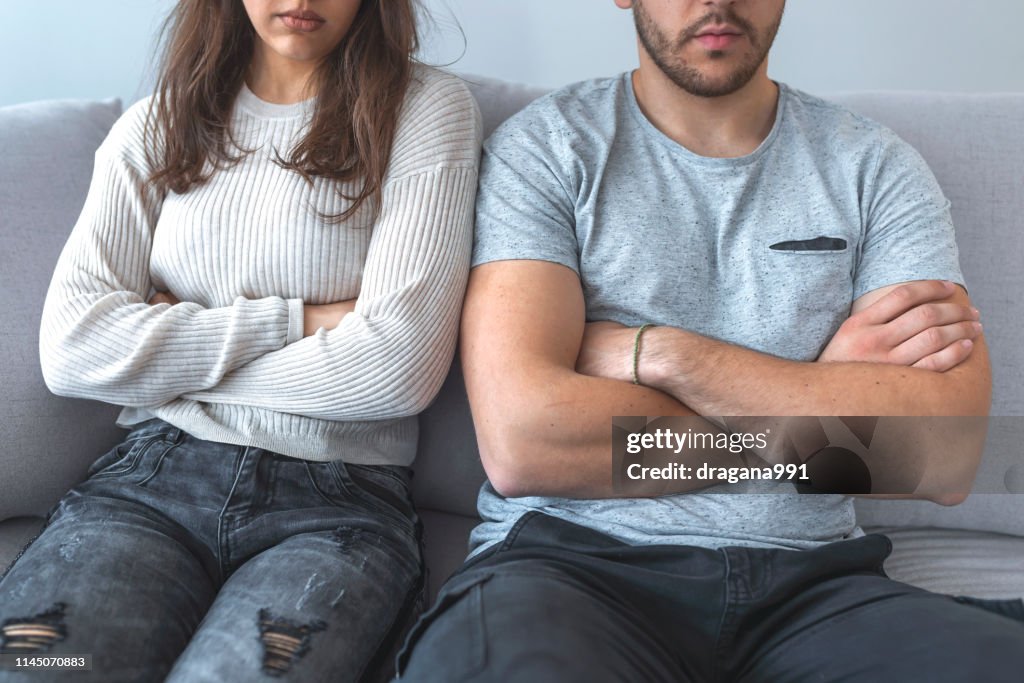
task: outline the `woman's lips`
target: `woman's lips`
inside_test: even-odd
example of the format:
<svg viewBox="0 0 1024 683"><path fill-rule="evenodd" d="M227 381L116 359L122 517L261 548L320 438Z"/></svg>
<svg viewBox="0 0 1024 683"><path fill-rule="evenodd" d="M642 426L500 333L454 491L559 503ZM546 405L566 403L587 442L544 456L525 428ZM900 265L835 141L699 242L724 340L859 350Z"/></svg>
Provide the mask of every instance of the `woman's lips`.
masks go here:
<svg viewBox="0 0 1024 683"><path fill-rule="evenodd" d="M284 24L291 29L303 32L309 32L317 30L324 25L325 20L313 13L300 13L296 12L279 15L279 17Z"/></svg>

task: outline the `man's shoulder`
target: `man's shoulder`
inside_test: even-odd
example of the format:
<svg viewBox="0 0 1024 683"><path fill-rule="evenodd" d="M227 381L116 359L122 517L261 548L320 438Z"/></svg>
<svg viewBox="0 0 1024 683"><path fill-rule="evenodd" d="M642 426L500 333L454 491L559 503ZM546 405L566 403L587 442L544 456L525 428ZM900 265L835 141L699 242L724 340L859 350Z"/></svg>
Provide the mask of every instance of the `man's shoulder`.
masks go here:
<svg viewBox="0 0 1024 683"><path fill-rule="evenodd" d="M581 81L568 85L541 96L511 116L498 126L487 142L487 147L492 148L534 142L551 149L553 143L564 144L596 134L601 135L614 128L617 104L623 93L623 75Z"/></svg>
<svg viewBox="0 0 1024 683"><path fill-rule="evenodd" d="M874 154L882 147L893 145L908 146L896 133L883 124L843 105L820 96L780 83L786 98L786 115L797 124L803 134L823 144L822 148L837 153L853 154L862 153Z"/></svg>

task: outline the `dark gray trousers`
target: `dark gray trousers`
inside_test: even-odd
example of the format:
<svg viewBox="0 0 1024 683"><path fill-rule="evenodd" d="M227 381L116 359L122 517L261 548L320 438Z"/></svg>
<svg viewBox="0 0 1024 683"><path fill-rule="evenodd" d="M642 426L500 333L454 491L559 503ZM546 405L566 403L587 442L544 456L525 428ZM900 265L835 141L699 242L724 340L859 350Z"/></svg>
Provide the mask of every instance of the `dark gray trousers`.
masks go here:
<svg viewBox="0 0 1024 683"><path fill-rule="evenodd" d="M632 547L585 528L535 512L526 514L503 542L471 561L447 582L434 607L415 625L398 660L402 681L540 683L731 681L777 683L788 681L941 682L1019 682L1024 672L1024 607L1020 600L992 602L958 599L933 593L888 579L881 566L892 545L883 535L869 535L808 551L660 546Z"/></svg>

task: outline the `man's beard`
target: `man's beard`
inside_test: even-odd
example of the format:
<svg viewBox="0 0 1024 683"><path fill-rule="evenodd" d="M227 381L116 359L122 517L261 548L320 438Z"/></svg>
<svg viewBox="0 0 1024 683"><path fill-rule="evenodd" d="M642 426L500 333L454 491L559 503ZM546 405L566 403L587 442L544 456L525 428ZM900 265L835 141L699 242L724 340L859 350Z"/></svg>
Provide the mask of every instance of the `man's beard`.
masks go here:
<svg viewBox="0 0 1024 683"><path fill-rule="evenodd" d="M674 41L662 33L644 9L642 2L634 2L634 20L639 38L646 51L662 72L679 87L690 94L701 97L720 97L734 93L749 83L766 58L781 25L782 13L764 34L759 34L749 22L735 14L734 10L728 8L710 13L686 29ZM714 80L707 77L697 68L689 64L677 54L684 49L686 44L706 27L714 24L729 24L742 30L751 44L752 51L745 56L735 70L723 80ZM721 51L709 51L710 59L723 59L726 55Z"/></svg>

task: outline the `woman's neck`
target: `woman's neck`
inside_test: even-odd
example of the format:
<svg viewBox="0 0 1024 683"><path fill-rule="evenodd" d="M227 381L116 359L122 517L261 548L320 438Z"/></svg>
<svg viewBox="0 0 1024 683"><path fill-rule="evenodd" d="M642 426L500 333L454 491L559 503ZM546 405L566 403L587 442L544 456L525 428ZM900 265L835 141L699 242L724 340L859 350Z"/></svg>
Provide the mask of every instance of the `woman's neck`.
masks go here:
<svg viewBox="0 0 1024 683"><path fill-rule="evenodd" d="M314 76L319 63L293 60L282 57L270 50L261 49L258 45L246 76L246 82L250 90L260 99L275 104L293 104L316 96Z"/></svg>

